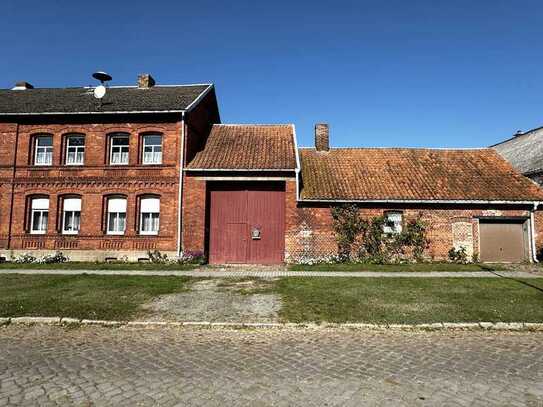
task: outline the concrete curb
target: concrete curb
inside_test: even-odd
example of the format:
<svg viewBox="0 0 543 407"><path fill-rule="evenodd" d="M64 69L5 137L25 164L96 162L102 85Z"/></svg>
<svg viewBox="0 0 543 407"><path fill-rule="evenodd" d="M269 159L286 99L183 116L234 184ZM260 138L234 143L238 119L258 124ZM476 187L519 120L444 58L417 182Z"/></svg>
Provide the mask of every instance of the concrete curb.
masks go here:
<svg viewBox="0 0 543 407"><path fill-rule="evenodd" d="M324 329L378 330L398 330L402 331L417 330L433 331L438 330L484 330L507 331L543 331L543 323L529 323L515 322L509 323L501 322L455 323L405 324L387 324L353 323L261 323L212 322L202 321L173 322L159 321L123 321L95 320L61 317L16 317L14 318L0 318L0 326L4 325L67 325L90 326L119 327L137 327L142 328L165 327L185 327L231 329L311 329L315 330Z"/></svg>

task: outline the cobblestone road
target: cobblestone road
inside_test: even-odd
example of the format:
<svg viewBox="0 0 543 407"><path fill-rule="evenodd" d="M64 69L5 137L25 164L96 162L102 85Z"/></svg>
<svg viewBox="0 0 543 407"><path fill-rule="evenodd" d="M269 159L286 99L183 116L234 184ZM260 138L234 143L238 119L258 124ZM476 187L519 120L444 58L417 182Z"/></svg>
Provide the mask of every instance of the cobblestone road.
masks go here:
<svg viewBox="0 0 543 407"><path fill-rule="evenodd" d="M82 328L70 329L43 326L27 327L0 327L0 405L99 405L260 406L353 406L370 405L463 406L468 405L543 406L543 333L349 331L345 330L267 330L250 331L190 329Z"/></svg>

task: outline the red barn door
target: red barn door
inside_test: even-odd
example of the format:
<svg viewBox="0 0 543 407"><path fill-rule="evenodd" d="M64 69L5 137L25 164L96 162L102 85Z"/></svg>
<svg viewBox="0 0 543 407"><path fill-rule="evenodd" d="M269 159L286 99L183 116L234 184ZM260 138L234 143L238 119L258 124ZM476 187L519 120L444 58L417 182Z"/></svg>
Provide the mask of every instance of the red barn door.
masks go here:
<svg viewBox="0 0 543 407"><path fill-rule="evenodd" d="M260 264L273 264L282 263L284 254L285 200L284 183L237 183L233 182L226 185L210 183L210 225L209 248L209 261L213 264L231 263Z"/></svg>

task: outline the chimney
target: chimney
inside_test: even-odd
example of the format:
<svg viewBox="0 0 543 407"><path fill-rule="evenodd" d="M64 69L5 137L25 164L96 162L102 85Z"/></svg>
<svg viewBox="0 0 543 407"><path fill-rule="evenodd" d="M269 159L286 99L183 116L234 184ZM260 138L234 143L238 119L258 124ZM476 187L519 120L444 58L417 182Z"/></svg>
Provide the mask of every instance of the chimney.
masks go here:
<svg viewBox="0 0 543 407"><path fill-rule="evenodd" d="M20 82L16 82L15 87L12 88L12 90L21 90L32 89L35 87L29 83L25 81L18 81Z"/></svg>
<svg viewBox="0 0 543 407"><path fill-rule="evenodd" d="M326 123L317 123L315 126L315 146L317 151L329 151L329 125Z"/></svg>
<svg viewBox="0 0 543 407"><path fill-rule="evenodd" d="M140 74L138 77L138 88L150 88L154 86L155 85L155 81L153 77L149 74Z"/></svg>

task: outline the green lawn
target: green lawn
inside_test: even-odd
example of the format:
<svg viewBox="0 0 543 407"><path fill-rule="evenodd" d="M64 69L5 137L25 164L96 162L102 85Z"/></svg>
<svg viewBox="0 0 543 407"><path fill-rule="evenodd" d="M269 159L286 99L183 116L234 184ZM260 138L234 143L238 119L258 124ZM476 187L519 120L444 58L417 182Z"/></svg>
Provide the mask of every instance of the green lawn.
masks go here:
<svg viewBox="0 0 543 407"><path fill-rule="evenodd" d="M395 264L381 264L359 263L339 263L337 264L325 264L307 265L297 264L288 266L289 270L298 271L381 271L385 272L414 271L420 272L429 271L473 271L504 270L503 266L496 264L462 264L440 263Z"/></svg>
<svg viewBox="0 0 543 407"><path fill-rule="evenodd" d="M273 293L280 295L282 302L280 317L283 321L298 322L323 322L414 323L494 321L511 322L543 322L543 278L518 280L503 278L340 278L327 277L317 278L293 277L274 280L257 280L254 285L240 286L239 294L246 295ZM148 276L38 275L0 274L0 317L35 316L52 316L114 320L127 320L144 317L139 307L156 296L187 291L192 278L186 277ZM223 280L222 286L234 284L238 280Z"/></svg>
<svg viewBox="0 0 543 407"><path fill-rule="evenodd" d="M279 280L276 289L281 294L283 301L281 316L285 320L294 322L315 321L342 322L392 323L474 322L480 321L525 322L543 322L543 278L518 281L497 278L307 278L292 277ZM531 288L528 284L539 288Z"/></svg>
<svg viewBox="0 0 543 407"><path fill-rule="evenodd" d="M5 269L36 269L53 270L57 269L82 270L191 270L200 266L197 264L165 264L155 263L135 262L131 263L111 262L73 262L46 264L38 264L34 263L26 264L21 264L8 262L6 263L0 263L0 270Z"/></svg>
<svg viewBox="0 0 543 407"><path fill-rule="evenodd" d="M10 274L0 276L0 317L34 316L69 317L90 319L127 320L137 315L139 306L154 297L159 295L184 291L185 285L190 279L185 277L166 277L74 275L30 275Z"/></svg>

